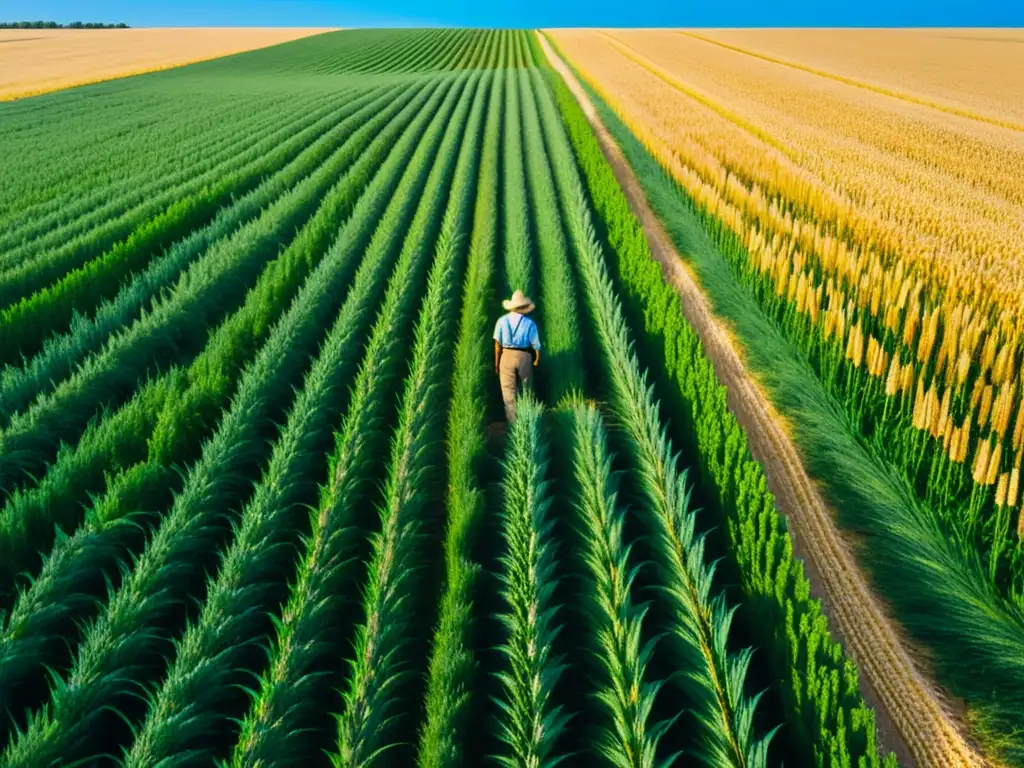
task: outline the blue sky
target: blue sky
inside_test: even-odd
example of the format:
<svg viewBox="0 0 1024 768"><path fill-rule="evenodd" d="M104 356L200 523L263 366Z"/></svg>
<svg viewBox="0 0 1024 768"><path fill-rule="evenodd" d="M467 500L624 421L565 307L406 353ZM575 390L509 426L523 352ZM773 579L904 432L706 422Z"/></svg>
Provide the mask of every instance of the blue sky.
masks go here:
<svg viewBox="0 0 1024 768"><path fill-rule="evenodd" d="M40 19L55 20L123 21L134 26L411 26L549 27L562 26L1024 26L1024 0L743 0L517 0L502 2L487 0L170 0L152 2L136 0L0 0L0 20Z"/></svg>

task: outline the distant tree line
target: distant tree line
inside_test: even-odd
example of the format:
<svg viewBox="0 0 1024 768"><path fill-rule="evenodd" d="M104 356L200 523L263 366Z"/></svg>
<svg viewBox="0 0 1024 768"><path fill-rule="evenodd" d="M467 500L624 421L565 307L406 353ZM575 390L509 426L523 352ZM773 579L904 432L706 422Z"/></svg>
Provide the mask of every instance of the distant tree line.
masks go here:
<svg viewBox="0 0 1024 768"><path fill-rule="evenodd" d="M130 27L124 23L111 24L75 21L68 24L62 24L52 21L20 21L16 22L0 22L0 29L126 29Z"/></svg>

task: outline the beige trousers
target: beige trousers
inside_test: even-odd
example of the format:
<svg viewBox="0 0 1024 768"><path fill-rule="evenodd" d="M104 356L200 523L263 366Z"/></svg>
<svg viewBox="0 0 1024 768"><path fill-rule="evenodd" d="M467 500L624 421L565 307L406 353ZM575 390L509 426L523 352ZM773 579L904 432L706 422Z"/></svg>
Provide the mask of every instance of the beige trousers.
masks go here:
<svg viewBox="0 0 1024 768"><path fill-rule="evenodd" d="M506 421L511 424L515 419L515 401L520 386L528 384L533 372L533 356L530 352L506 349L502 351L499 367L499 378L506 414Z"/></svg>

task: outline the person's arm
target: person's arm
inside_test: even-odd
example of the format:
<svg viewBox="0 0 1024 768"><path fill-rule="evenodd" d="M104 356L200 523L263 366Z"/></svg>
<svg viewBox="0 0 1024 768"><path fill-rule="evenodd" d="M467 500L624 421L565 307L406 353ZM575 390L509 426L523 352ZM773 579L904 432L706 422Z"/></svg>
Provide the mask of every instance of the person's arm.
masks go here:
<svg viewBox="0 0 1024 768"><path fill-rule="evenodd" d="M494 344L494 366L496 375L499 371L500 360L502 352L502 318L499 318L495 325L493 336Z"/></svg>
<svg viewBox="0 0 1024 768"><path fill-rule="evenodd" d="M539 363L541 345L539 337L539 333L536 324L532 324L530 332L530 344L532 348L533 358L533 366L537 367Z"/></svg>
<svg viewBox="0 0 1024 768"><path fill-rule="evenodd" d="M538 366L540 358L540 350L536 348L533 351L533 366L536 367Z"/></svg>

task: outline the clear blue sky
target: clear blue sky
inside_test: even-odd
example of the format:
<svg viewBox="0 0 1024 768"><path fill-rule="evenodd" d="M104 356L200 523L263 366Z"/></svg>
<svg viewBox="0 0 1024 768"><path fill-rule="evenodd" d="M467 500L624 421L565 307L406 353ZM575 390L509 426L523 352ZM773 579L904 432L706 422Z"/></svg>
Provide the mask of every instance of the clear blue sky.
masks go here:
<svg viewBox="0 0 1024 768"><path fill-rule="evenodd" d="M645 26L999 26L1024 27L1024 0L767 0L515 0L503 2L495 0L162 0L0 0L0 20L44 19L67 23L74 20L112 22L123 21L133 26L463 26L480 27Z"/></svg>

